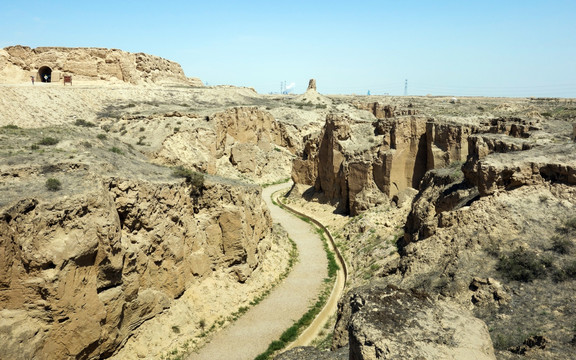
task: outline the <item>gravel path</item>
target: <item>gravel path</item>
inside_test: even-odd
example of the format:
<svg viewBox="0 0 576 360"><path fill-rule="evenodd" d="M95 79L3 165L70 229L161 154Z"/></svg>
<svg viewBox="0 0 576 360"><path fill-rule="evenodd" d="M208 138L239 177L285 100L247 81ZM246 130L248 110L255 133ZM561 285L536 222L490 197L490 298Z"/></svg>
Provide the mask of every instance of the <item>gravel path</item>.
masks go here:
<svg viewBox="0 0 576 360"><path fill-rule="evenodd" d="M270 195L276 191L291 186L287 184L281 184L266 188L263 192L263 197L269 208L274 222L280 223L287 231L291 239L295 241L299 250L299 259L286 279L274 289L272 293L260 303L249 310L233 324L215 335L213 339L197 353L192 354L186 359L193 360L230 360L254 359L258 355L266 350L271 342L278 339L280 335L304 314L313 303L323 284L323 279L327 277L327 260L321 241L312 226L281 209L273 205L270 200Z"/></svg>

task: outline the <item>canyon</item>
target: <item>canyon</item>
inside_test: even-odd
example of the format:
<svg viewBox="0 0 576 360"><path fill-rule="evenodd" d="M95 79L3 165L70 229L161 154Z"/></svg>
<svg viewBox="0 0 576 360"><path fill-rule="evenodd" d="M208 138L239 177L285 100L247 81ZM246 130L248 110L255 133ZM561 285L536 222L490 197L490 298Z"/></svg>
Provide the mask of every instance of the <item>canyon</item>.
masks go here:
<svg viewBox="0 0 576 360"><path fill-rule="evenodd" d="M273 223L262 197L262 187L290 179L295 183L282 201L327 226L348 266L348 281L336 314L314 347L298 347L274 356L278 359L492 358L571 358L576 341L573 295L575 290L576 182L575 135L576 105L571 99L475 98L364 96L319 94L314 80L302 95L262 95L249 88L206 85L184 76L178 64L143 54L129 54L118 50L9 47L0 52L0 214L0 357L16 359L173 358L201 347L213 335L233 322L234 314L271 290L289 267L291 244L283 230ZM73 73L79 84L22 83L45 61L55 61L54 70ZM47 188L49 178L58 180L59 190Z"/></svg>

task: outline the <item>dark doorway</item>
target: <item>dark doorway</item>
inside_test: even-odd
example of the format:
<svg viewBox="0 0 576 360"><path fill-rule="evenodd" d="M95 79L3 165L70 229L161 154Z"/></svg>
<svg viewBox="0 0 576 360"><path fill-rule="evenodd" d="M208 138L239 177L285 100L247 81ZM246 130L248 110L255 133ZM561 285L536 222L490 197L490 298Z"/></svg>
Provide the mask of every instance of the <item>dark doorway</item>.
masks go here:
<svg viewBox="0 0 576 360"><path fill-rule="evenodd" d="M38 75L40 79L41 82L47 82L47 83L51 82L51 78L52 70L51 68L47 66L42 66L38 71Z"/></svg>

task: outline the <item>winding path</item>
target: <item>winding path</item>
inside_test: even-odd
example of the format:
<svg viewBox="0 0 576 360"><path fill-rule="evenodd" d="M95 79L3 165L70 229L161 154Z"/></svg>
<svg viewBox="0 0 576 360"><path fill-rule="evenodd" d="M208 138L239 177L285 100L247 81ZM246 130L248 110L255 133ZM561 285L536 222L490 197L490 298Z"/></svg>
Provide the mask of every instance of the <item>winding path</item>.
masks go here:
<svg viewBox="0 0 576 360"><path fill-rule="evenodd" d="M290 186L290 184L282 184L265 188L262 195L269 208L273 221L281 224L287 231L291 239L295 241L299 250L299 259L286 279L275 288L270 295L257 305L253 307L235 322L225 329L215 335L199 352L190 354L188 360L227 360L231 359L244 360L251 360L261 353L265 351L271 342L278 339L282 333L307 312L308 308L312 305L323 284L323 280L327 277L327 259L322 243L311 225L271 203L270 196L275 192ZM300 345L305 344L314 336L315 332L307 330L293 345ZM321 325L316 325L317 331Z"/></svg>

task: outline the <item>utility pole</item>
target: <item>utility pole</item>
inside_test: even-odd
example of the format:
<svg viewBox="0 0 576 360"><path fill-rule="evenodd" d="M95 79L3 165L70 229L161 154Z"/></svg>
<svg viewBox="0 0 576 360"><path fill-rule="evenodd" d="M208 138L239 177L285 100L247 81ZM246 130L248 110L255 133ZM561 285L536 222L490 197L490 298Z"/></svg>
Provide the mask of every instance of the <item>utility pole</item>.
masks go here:
<svg viewBox="0 0 576 360"><path fill-rule="evenodd" d="M405 96L409 95L408 94L408 81L409 80L405 79L404 95Z"/></svg>

